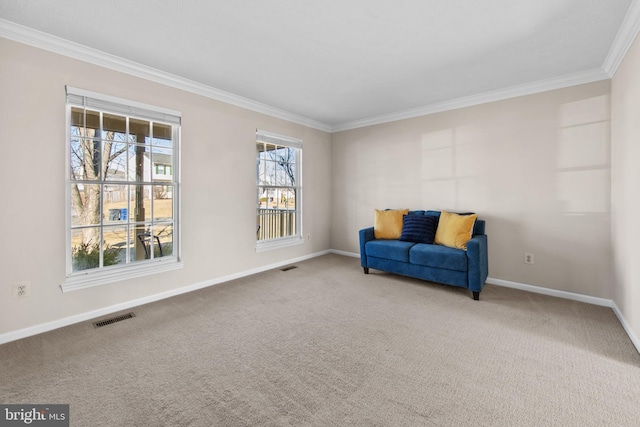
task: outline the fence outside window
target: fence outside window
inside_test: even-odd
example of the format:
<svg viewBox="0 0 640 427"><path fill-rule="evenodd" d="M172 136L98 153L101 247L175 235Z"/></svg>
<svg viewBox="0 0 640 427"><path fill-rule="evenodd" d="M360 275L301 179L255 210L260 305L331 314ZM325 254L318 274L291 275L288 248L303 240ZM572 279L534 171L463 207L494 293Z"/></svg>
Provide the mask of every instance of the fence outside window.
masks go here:
<svg viewBox="0 0 640 427"><path fill-rule="evenodd" d="M285 209L258 209L258 225L257 236L258 240L265 240L293 236L296 234L296 211Z"/></svg>

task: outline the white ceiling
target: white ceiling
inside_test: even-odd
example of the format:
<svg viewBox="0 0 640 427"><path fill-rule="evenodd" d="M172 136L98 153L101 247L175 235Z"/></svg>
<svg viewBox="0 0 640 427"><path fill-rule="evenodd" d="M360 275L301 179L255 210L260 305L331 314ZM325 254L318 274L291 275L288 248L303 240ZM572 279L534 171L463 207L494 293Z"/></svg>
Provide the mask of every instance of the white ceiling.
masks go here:
<svg viewBox="0 0 640 427"><path fill-rule="evenodd" d="M368 120L389 118L431 106L519 87L581 76L588 81L607 77L605 63L634 0L227 0L0 0L0 19L36 30L173 75L219 91L223 91L311 122L330 130L353 127Z"/></svg>

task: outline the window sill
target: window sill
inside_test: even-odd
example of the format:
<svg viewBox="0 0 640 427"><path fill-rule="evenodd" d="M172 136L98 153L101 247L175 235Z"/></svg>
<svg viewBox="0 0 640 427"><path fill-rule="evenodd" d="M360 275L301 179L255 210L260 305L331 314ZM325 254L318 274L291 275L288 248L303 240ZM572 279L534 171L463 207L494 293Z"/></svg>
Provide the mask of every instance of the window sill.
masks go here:
<svg viewBox="0 0 640 427"><path fill-rule="evenodd" d="M296 237L278 239L261 241L257 242L256 248L256 252L261 252L278 249L286 247L294 246L304 244L304 239L300 236L294 236Z"/></svg>
<svg viewBox="0 0 640 427"><path fill-rule="evenodd" d="M183 267L183 263L175 259L172 259L164 259L151 261L136 265L95 272L79 272L67 277L64 283L60 287L63 293L116 282L150 275L180 269Z"/></svg>

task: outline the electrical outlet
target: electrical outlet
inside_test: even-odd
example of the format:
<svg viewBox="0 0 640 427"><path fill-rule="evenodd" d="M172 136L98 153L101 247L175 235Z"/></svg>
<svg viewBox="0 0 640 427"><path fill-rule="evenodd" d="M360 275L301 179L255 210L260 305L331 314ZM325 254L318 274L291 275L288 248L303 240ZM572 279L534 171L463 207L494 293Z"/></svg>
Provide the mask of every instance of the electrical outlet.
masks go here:
<svg viewBox="0 0 640 427"><path fill-rule="evenodd" d="M524 253L524 263L527 264L534 264L534 254L532 253Z"/></svg>
<svg viewBox="0 0 640 427"><path fill-rule="evenodd" d="M27 297L31 295L31 283L27 281L22 281L24 282L16 282L13 288L13 297L17 299Z"/></svg>

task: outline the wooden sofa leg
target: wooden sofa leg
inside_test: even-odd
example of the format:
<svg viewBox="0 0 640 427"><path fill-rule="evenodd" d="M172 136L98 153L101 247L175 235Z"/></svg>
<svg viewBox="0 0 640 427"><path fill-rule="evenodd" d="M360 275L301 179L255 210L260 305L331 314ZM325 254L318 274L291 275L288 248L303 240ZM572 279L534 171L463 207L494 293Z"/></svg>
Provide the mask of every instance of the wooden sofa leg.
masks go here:
<svg viewBox="0 0 640 427"><path fill-rule="evenodd" d="M369 274L369 268L367 267L363 267L364 271L364 274Z"/></svg>
<svg viewBox="0 0 640 427"><path fill-rule="evenodd" d="M479 301L479 292L475 291L472 291L473 295L473 299L477 301L478 299Z"/></svg>

